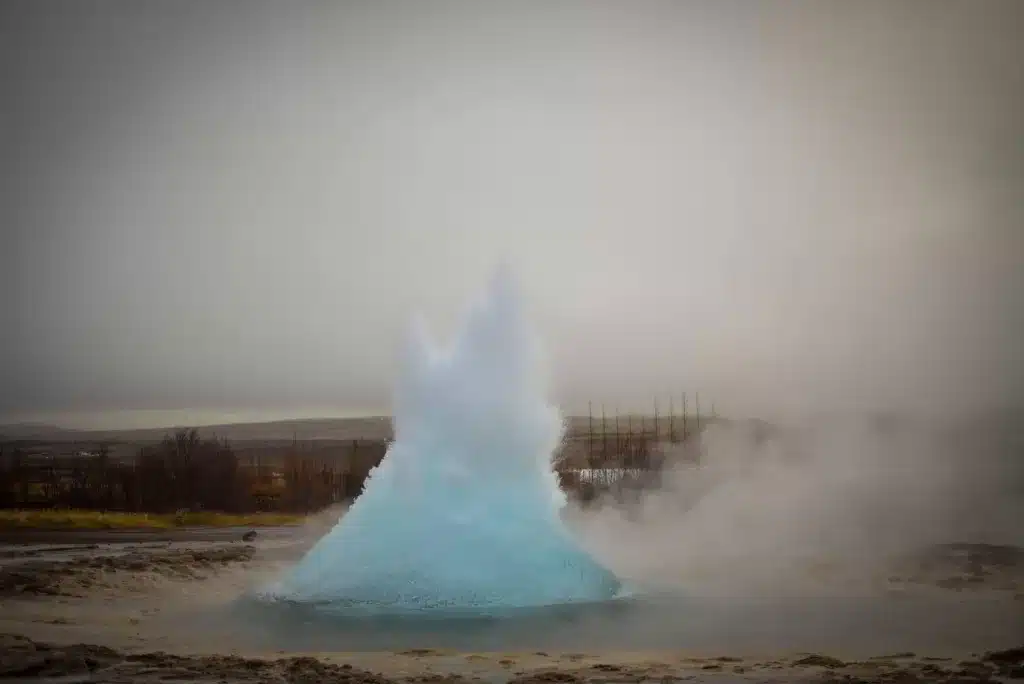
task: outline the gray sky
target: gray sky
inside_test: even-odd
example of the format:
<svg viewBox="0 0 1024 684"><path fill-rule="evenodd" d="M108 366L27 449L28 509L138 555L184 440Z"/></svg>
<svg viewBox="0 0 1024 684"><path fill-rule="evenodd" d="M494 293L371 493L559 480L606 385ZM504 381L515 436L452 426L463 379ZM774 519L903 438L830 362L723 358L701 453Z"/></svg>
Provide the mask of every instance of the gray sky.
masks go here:
<svg viewBox="0 0 1024 684"><path fill-rule="evenodd" d="M1019 403L1024 392L1024 43L1024 4L1018 0L813 2L356 2L8 0L0 8L0 170L0 314L0 417L78 416L78 422L155 421L181 408L216 417L387 411L403 332L412 313L419 312L445 337L501 258L514 265L548 347L555 397L569 411L585 410L587 399L640 408L656 393L699 390L725 413L744 415L865 407L953 410Z"/></svg>

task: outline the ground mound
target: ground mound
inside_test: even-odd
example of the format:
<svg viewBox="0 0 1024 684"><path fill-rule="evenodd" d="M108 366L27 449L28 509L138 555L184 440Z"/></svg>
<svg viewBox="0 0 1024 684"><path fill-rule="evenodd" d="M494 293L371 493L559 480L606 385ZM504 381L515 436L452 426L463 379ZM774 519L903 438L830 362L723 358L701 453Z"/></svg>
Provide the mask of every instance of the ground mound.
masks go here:
<svg viewBox="0 0 1024 684"><path fill-rule="evenodd" d="M377 684L437 684L469 679L457 674L426 673L393 678L345 664L333 663L313 657L258 659L229 656L179 656L160 652L125 654L106 647L84 644L57 646L14 635L0 635L0 680L87 681L97 684L117 684L176 681L199 682L249 682ZM727 673L732 681L760 682L785 680L807 682L901 683L908 684L931 682L970 684L991 681L996 677L1024 678L1024 647L983 654L974 660L955 663L942 659L917 658L912 654L896 654L861 662L847 663L829 656L810 654L793 660L756 663L728 657L689 660L677 667L657 663L621 664L598 662L577 667L549 668L511 673L507 684L597 684L719 680Z"/></svg>
<svg viewBox="0 0 1024 684"><path fill-rule="evenodd" d="M207 549L171 549L136 551L115 555L86 555L64 560L25 560L0 566L0 597L35 595L48 596L81 596L96 587L110 585L124 587L124 573L130 573L135 580L144 583L145 579L160 578L178 580L202 579L230 564L252 560L256 548L249 545L226 545Z"/></svg>

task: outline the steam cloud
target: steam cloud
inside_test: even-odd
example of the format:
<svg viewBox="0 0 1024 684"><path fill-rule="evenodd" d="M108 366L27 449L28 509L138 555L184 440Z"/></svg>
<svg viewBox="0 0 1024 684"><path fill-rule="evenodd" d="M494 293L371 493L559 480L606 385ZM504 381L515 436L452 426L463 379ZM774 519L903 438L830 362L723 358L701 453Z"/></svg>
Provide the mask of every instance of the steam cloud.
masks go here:
<svg viewBox="0 0 1024 684"><path fill-rule="evenodd" d="M571 512L591 551L622 575L684 586L689 593L719 595L823 594L884 590L889 573L933 545L963 541L1018 544L1024 539L1024 480L1019 460L1022 432L1009 420L947 427L922 422L890 424L877 421L836 420L774 430L758 423L712 425L704 432L699 465L682 448L668 449L664 480L658 489L631 502L600 501L594 510Z"/></svg>

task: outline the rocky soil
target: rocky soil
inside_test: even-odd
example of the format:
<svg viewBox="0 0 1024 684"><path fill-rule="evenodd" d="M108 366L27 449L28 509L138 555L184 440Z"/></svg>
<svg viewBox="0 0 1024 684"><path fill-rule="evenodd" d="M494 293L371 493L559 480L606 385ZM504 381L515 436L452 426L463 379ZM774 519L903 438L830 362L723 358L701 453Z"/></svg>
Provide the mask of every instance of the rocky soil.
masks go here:
<svg viewBox="0 0 1024 684"><path fill-rule="evenodd" d="M231 652L219 647L193 623L186 623L188 634L169 631L159 616L201 593L227 595L238 590L238 580L264 570L268 556L280 559L296 550L260 539L253 544L238 540L227 543L47 546L0 548L0 684L7 682L218 682L346 682L427 684L461 681L483 681L493 684L561 683L640 684L648 682L883 682L888 684L997 682L1024 679L1024 647L962 655L897 653L870 658L833 657L840 654L807 653L774 657L696 657L674 653L466 653L419 649L394 653L337 653ZM934 548L894 566L887 582L891 587L927 590L950 596L987 595L1011 606L1020 601L1024 548L978 544L954 544ZM1020 637L1024 642L1024 609Z"/></svg>
<svg viewBox="0 0 1024 684"><path fill-rule="evenodd" d="M677 662L649 662L629 665L610 662L580 663L586 656L572 657L556 668L549 665L524 670L516 668L516 657L500 659L504 674L485 678L515 684L641 684L649 681L664 684L680 681L776 682L780 681L912 684L928 682L966 684L1024 679L1024 647L981 654L973 659L955 662L949 659L920 657L909 653L895 654L858 662L845 662L830 656L816 654L770 661L748 661L736 657L687 658ZM393 683L422 684L483 680L477 676L434 672L427 668L421 673L388 676L348 664L307 656L266 659L231 656L182 656L159 652L125 654L106 647L86 644L56 645L36 642L18 635L0 635L0 681L32 681L91 682L97 684L127 684L137 682L242 682L312 684L389 684ZM432 654L426 651L416 656L428 659Z"/></svg>

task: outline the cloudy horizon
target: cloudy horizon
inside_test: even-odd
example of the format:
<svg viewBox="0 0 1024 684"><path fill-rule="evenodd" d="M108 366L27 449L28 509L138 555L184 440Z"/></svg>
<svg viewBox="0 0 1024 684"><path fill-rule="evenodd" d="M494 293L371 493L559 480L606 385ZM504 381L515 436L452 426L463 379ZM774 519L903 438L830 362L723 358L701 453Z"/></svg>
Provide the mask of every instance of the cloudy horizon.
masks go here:
<svg viewBox="0 0 1024 684"><path fill-rule="evenodd" d="M769 417L826 410L975 411L1024 406L1024 43L1024 3L892 0L855 3L746 2L250 2L13 0L0 7L0 66L8 107L1 113L0 236L0 421L41 420L77 427L145 427L234 416L278 418L387 413L407 322L418 313L446 340L502 259L512 264L548 353L554 399L569 413L585 413L588 400L639 412L657 396L697 391L726 415Z"/></svg>

